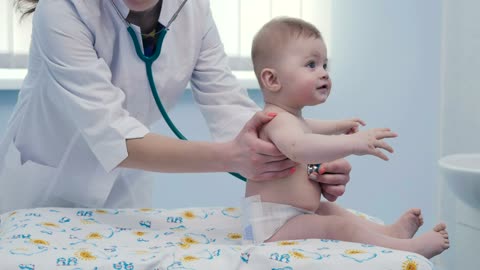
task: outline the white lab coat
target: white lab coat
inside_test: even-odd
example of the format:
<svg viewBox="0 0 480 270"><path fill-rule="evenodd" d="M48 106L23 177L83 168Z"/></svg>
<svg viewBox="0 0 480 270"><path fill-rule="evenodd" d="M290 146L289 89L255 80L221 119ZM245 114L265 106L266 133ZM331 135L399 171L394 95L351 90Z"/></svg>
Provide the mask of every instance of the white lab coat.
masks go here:
<svg viewBox="0 0 480 270"><path fill-rule="evenodd" d="M126 139L144 137L149 131L149 126L162 118L156 106L147 82L144 63L136 56L133 44L121 19L115 11L110 0L41 0L33 17L33 30L28 73L21 89L16 107L9 122L5 136L0 143L0 213L14 209L50 206L73 207L151 207L151 177L147 177L145 172L117 167L127 156ZM173 107L190 80L195 99L208 123L214 139L225 140L233 138L258 108L249 98L245 89L241 88L227 66L227 61L207 0L192 0L187 2L172 25L165 38L161 55L153 66L156 85L160 96L167 110ZM159 22L165 26L180 4L181 0L166 0L163 4ZM125 18L129 11L123 0L114 0Z"/></svg>

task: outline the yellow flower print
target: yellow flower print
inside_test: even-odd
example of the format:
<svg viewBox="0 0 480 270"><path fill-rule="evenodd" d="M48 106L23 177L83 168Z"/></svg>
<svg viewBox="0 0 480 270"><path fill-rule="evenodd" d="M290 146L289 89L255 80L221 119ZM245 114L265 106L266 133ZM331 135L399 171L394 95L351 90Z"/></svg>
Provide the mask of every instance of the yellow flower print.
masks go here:
<svg viewBox="0 0 480 270"><path fill-rule="evenodd" d="M95 224L95 222L91 220L83 219L81 221L82 224Z"/></svg>
<svg viewBox="0 0 480 270"><path fill-rule="evenodd" d="M182 241L183 242L189 244L198 244L199 242L192 238L187 236L188 237L183 238Z"/></svg>
<svg viewBox="0 0 480 270"><path fill-rule="evenodd" d="M105 210L102 209L99 209L95 210L96 213L101 214L105 214L109 213Z"/></svg>
<svg viewBox="0 0 480 270"><path fill-rule="evenodd" d="M75 251L75 256L76 256L82 260L89 261L96 260L96 256L95 256L90 252L87 250L80 250L76 252Z"/></svg>
<svg viewBox="0 0 480 270"><path fill-rule="evenodd" d="M40 224L46 227L53 227L57 228L60 227L56 224L51 222L44 222Z"/></svg>
<svg viewBox="0 0 480 270"><path fill-rule="evenodd" d="M418 266L418 263L412 260L406 260L408 261L404 261L402 265L402 270L417 270Z"/></svg>
<svg viewBox="0 0 480 270"><path fill-rule="evenodd" d="M194 213L191 211L186 211L182 213L182 216L188 219L192 219L196 217L195 213Z"/></svg>
<svg viewBox="0 0 480 270"><path fill-rule="evenodd" d="M8 217L10 217L18 213L15 211L14 211L10 213Z"/></svg>
<svg viewBox="0 0 480 270"><path fill-rule="evenodd" d="M199 242L191 237L187 236L183 238L182 238L180 243L179 244L180 247L186 249L190 247L190 246L194 244L198 244Z"/></svg>
<svg viewBox="0 0 480 270"><path fill-rule="evenodd" d="M233 240L237 240L242 238L242 235L238 233L230 233L226 236L230 239Z"/></svg>
<svg viewBox="0 0 480 270"><path fill-rule="evenodd" d="M307 257L304 254L298 251L291 251L288 253L294 257L294 258L299 259L304 259Z"/></svg>
<svg viewBox="0 0 480 270"><path fill-rule="evenodd" d="M230 207L223 209L227 212L234 212L238 209L234 207Z"/></svg>
<svg viewBox="0 0 480 270"><path fill-rule="evenodd" d="M91 233L85 238L90 239L102 239L103 237L100 233L96 232L93 232Z"/></svg>
<svg viewBox="0 0 480 270"><path fill-rule="evenodd" d="M140 212L150 212L154 209L150 208L142 208L138 209Z"/></svg>
<svg viewBox="0 0 480 270"><path fill-rule="evenodd" d="M299 244L295 241L282 241L278 242L278 245L283 246L288 246L295 245Z"/></svg>
<svg viewBox="0 0 480 270"><path fill-rule="evenodd" d="M348 249L350 250L345 250L345 254L351 255L360 254L367 253L366 251L353 249Z"/></svg>
<svg viewBox="0 0 480 270"><path fill-rule="evenodd" d="M38 245L49 245L49 242L41 239L32 239L29 241L33 244Z"/></svg>
<svg viewBox="0 0 480 270"><path fill-rule="evenodd" d="M184 256L181 260L185 262L190 262L199 260L199 258L194 256L189 255L185 255L187 256Z"/></svg>
<svg viewBox="0 0 480 270"><path fill-rule="evenodd" d="M179 246L184 249L186 249L190 248L191 245L187 243L182 242L178 244L180 245Z"/></svg>
<svg viewBox="0 0 480 270"><path fill-rule="evenodd" d="M140 237L146 235L146 232L141 231L137 231L133 233L135 234L135 235Z"/></svg>

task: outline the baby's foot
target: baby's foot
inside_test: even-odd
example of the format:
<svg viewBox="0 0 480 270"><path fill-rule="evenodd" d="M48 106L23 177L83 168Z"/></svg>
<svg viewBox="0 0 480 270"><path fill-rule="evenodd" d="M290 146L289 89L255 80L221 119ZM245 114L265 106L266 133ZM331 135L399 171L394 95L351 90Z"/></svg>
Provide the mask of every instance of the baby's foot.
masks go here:
<svg viewBox="0 0 480 270"><path fill-rule="evenodd" d="M388 227L388 235L397 238L404 239L408 239L413 237L417 231L419 227L423 225L423 217L421 213L421 210L417 208L413 208L404 213L396 222Z"/></svg>
<svg viewBox="0 0 480 270"><path fill-rule="evenodd" d="M446 225L442 223L435 225L432 231L426 233L418 237L412 238L412 245L413 251L420 254L429 259L441 253L445 250L449 248L449 241L448 234L446 230Z"/></svg>

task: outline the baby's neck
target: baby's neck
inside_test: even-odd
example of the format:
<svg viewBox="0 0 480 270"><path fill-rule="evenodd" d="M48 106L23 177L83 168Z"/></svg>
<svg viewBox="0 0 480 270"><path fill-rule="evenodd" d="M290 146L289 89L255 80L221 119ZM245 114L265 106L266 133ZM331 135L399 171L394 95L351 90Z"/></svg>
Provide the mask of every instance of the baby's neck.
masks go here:
<svg viewBox="0 0 480 270"><path fill-rule="evenodd" d="M283 112L287 112L296 116L300 118L302 118L302 108L294 108L287 106L286 105L272 102L265 101L264 110L270 112L278 112L276 113Z"/></svg>

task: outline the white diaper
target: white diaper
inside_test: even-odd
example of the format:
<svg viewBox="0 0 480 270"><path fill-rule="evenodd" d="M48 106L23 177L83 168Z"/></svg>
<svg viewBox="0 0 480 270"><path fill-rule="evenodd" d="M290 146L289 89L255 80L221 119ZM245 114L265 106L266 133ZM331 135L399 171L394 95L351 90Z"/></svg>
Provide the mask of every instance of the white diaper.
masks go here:
<svg viewBox="0 0 480 270"><path fill-rule="evenodd" d="M243 200L242 208L243 208L242 212L243 244L249 244L253 243L255 244L262 243L271 237L289 220L294 217L303 214L313 214L313 212L298 208L288 205L261 201L260 195L256 195L254 196L248 197Z"/></svg>

